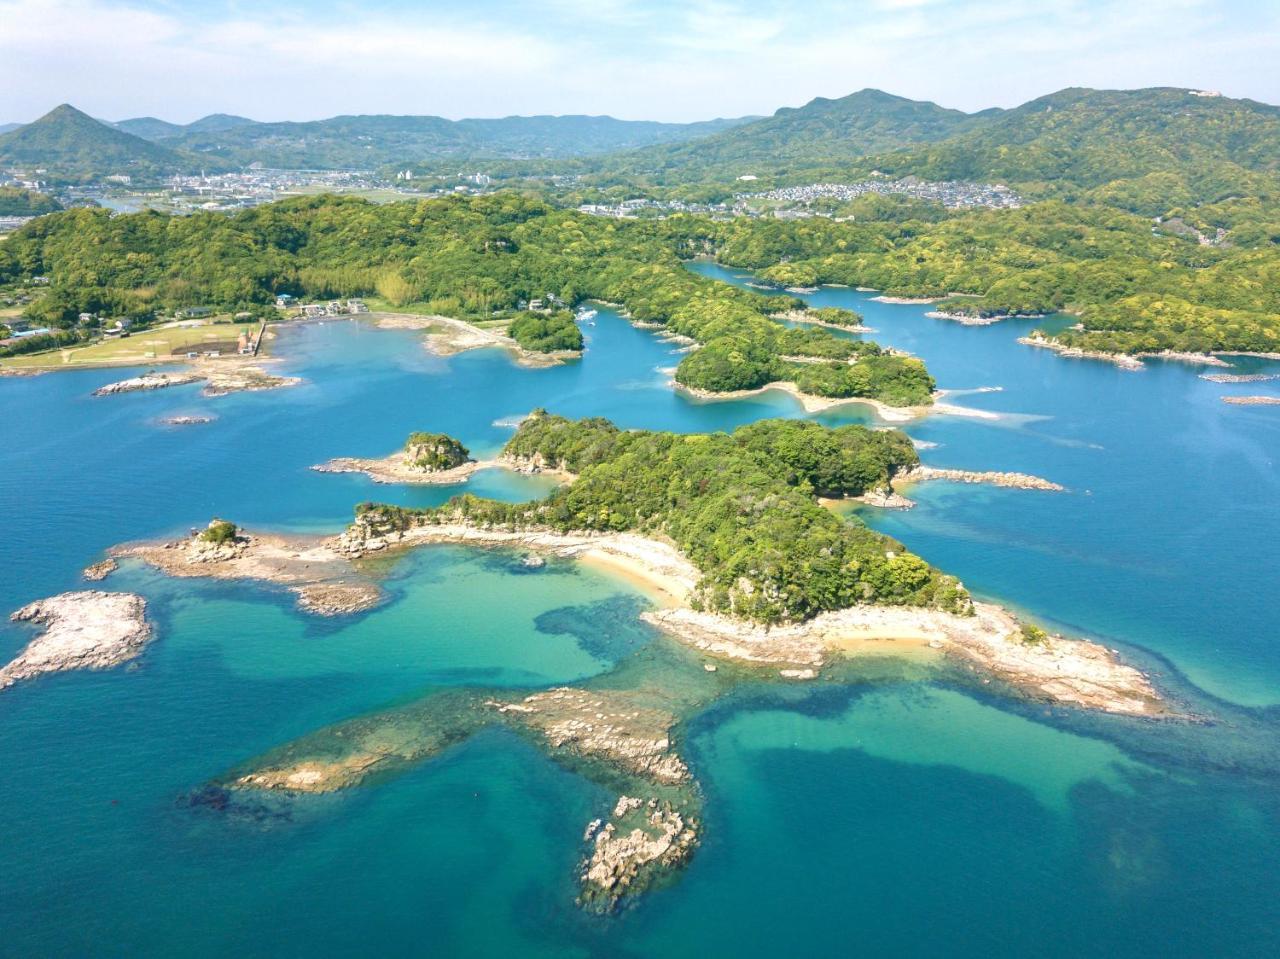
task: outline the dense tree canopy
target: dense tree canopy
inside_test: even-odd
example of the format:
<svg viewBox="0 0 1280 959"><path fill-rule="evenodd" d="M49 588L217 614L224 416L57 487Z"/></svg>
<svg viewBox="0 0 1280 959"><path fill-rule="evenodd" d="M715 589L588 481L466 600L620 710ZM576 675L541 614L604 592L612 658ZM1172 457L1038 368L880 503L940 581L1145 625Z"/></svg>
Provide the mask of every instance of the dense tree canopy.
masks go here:
<svg viewBox="0 0 1280 959"><path fill-rule="evenodd" d="M358 515L371 526L398 528L463 518L480 525L506 527L548 526L560 530L636 531L670 537L704 574L696 598L700 606L769 623L802 619L861 602L935 606L960 611L968 610L969 598L960 585L896 543L855 520L842 519L815 501L816 494L853 495L888 485L894 472L919 462L908 437L897 431L874 431L861 426L825 427L809 421L771 420L743 427L730 434L682 434L648 431L621 431L604 418L573 421L538 411L524 422L504 450L510 456L537 460L578 474L576 479L544 500L515 505L464 495L440 507L418 511L363 503Z"/></svg>
<svg viewBox="0 0 1280 959"><path fill-rule="evenodd" d="M510 193L481 197L375 205L352 197L315 196L268 204L231 216L212 214L173 217L151 212L116 217L102 210L74 210L31 222L0 247L0 282L49 276L50 289L29 311L34 319L67 329L81 311L147 317L157 311L205 304L234 310L269 302L279 293L322 298L380 293L397 305L420 304L432 312L473 319L513 316L520 302L553 297L572 306L588 297L623 304L634 321L661 326L704 345L682 363L676 378L687 386L716 390L758 387L777 380L803 381L825 396L878 398L896 404L930 403L933 382L919 361L885 353L871 343L840 343L824 328L795 334L770 314L803 306L798 300L763 295L697 276L683 267L681 257L717 248L719 224L688 216L665 221L616 221L589 216ZM517 318L511 332L542 349L575 348L573 319ZM857 317L845 311L831 318L855 326ZM819 366L786 358L824 361Z"/></svg>

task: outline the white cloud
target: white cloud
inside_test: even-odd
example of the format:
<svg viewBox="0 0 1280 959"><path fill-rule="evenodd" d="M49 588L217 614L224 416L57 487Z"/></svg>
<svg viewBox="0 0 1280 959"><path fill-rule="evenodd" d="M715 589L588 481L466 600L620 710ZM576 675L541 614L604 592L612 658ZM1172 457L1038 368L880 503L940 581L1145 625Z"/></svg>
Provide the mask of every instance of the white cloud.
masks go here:
<svg viewBox="0 0 1280 959"><path fill-rule="evenodd" d="M1280 100L1280 73L1272 69L1280 48L1280 4L1260 9L1248 0L1039 0L1033 8L1023 0L814 0L684 0L676 5L626 0L547 0L531 12L509 0L475 0L467 7L370 12L368 4L309 11L240 3L193 15L174 6L136 6L145 0L0 0L0 121L30 119L64 100L110 119L148 113L179 121L221 110L266 119L305 119L350 112L431 113L455 117L557 112L609 113L627 118L688 119L766 112L821 96L837 97L867 86L967 109L1014 104L1065 86L1199 85L1272 102Z"/></svg>

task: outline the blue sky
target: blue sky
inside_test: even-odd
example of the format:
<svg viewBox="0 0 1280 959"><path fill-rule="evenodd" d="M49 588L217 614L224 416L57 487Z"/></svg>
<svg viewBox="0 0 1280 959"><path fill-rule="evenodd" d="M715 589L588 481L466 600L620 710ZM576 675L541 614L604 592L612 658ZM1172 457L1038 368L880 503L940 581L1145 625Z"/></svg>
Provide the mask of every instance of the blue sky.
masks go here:
<svg viewBox="0 0 1280 959"><path fill-rule="evenodd" d="M231 112L259 119L311 119L343 113L414 113L453 117L543 113L606 113L630 119L686 120L761 113L871 86L968 110L1015 104L1066 86L1123 87L1163 85L1205 88L1280 104L1280 0L820 0L804 3L787 0L584 0L424 2L117 0L0 0L0 121L29 121L63 100L108 119L150 114L182 123L211 112Z"/></svg>

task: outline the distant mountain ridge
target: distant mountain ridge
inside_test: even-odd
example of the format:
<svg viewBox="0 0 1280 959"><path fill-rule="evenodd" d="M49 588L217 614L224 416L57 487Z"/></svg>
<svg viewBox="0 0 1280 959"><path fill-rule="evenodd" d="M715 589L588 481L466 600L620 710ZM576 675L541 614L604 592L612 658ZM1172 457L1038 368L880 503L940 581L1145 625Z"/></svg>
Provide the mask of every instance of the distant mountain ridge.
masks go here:
<svg viewBox="0 0 1280 959"><path fill-rule="evenodd" d="M1030 196L1088 197L1138 212L1157 214L1173 207L1237 196L1280 197L1280 107L1188 89L1095 90L1071 87L1008 110L995 109L969 114L868 89L837 100L820 99L711 136L681 144L651 147L603 158L592 181L604 187L628 183L694 190L692 194L721 195L740 177L757 177L762 185L860 179L876 173L934 180L968 180L1014 184Z"/></svg>
<svg viewBox="0 0 1280 959"><path fill-rule="evenodd" d="M0 136L0 166L42 168L54 179L89 179L116 174L148 179L193 168L197 161L182 154L96 120L68 104L62 104L39 119Z"/></svg>
<svg viewBox="0 0 1280 959"><path fill-rule="evenodd" d="M599 155L656 143L686 140L713 133L754 118L720 119L686 124L621 120L606 116L542 116L452 120L431 116L358 115L314 121L261 123L251 121L213 126L206 117L164 142L200 154L209 154L240 165L259 163L271 167L342 168L368 169L389 165L448 159L565 158Z"/></svg>
<svg viewBox="0 0 1280 959"><path fill-rule="evenodd" d="M341 116L319 121L265 123L218 113L183 126L145 116L106 126L65 105L42 119L0 137L1 165L38 165L82 175L236 169L256 163L279 168L391 170L419 166L439 172L476 169L503 176L563 172L583 175L583 187L676 189L690 195L724 195L743 178L758 177L760 186L863 178L872 174L1008 183L1031 197L1086 198L1153 215L1175 207L1239 196L1280 197L1280 107L1184 89L1098 90L1069 88L1013 108L967 113L870 89L837 99L820 98L766 117L676 124L587 116L543 116L453 120L429 116Z"/></svg>
<svg viewBox="0 0 1280 959"><path fill-rule="evenodd" d="M949 137L1000 111L968 114L925 101L912 100L873 89L866 89L838 99L816 98L800 108L780 108L773 116L743 124L701 139L674 146L654 147L639 151L627 160L637 171L647 165L656 170L680 168L686 176L701 170L737 168L739 175L756 173L758 167L771 169L810 162L819 156L825 161L852 159L917 143L929 143Z"/></svg>

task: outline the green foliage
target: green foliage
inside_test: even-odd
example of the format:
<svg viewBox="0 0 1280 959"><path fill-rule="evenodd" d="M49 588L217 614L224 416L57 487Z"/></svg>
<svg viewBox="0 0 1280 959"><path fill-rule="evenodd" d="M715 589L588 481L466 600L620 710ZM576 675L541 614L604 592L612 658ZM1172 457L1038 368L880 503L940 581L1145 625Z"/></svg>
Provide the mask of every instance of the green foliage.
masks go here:
<svg viewBox="0 0 1280 959"><path fill-rule="evenodd" d="M523 311L509 325L507 333L525 349L535 352L550 353L562 351L581 351L583 347L583 338L571 312L562 310L547 314Z"/></svg>
<svg viewBox="0 0 1280 959"><path fill-rule="evenodd" d="M47 177L65 182L92 180L105 175L124 174L143 180L153 180L168 174L198 168L200 161L99 122L67 104L63 104L39 119L0 137L0 167L47 168ZM222 168L220 161L210 158L205 165L214 169Z"/></svg>
<svg viewBox="0 0 1280 959"><path fill-rule="evenodd" d="M61 205L52 197L47 194L15 187L0 187L0 216L37 216L63 209Z"/></svg>
<svg viewBox="0 0 1280 959"><path fill-rule="evenodd" d="M1010 110L990 112L989 117L943 142L871 158L864 165L891 174L913 174L929 180L961 179L1018 184L1025 191L1068 198L1091 197L1149 215L1162 214L1172 206L1193 202L1214 202L1233 195L1280 197L1280 108L1248 100L1196 95L1184 89L1157 88L1125 91L1066 89Z"/></svg>
<svg viewBox="0 0 1280 959"><path fill-rule="evenodd" d="M897 431L877 432L858 425L831 429L809 421L777 420L760 422L728 434L685 435L650 431L621 431L603 418L572 421L537 410L508 442L504 453L516 458L533 458L578 475L575 481L540 501L515 505L463 495L440 507L418 511L363 503L356 516L376 529L404 529L414 524L464 520L481 525L514 528L537 526L560 530L633 531L669 537L703 573L696 597L703 607L770 623L801 619L861 602L935 606L960 611L969 609L968 597L956 582L855 520L845 521L817 503L815 494L852 495L888 485L894 472L919 462L909 439Z"/></svg>
<svg viewBox="0 0 1280 959"><path fill-rule="evenodd" d="M84 336L74 331L60 331L25 337L12 344L0 348L0 357L6 357L37 353L57 348L73 345L82 341Z"/></svg>
<svg viewBox="0 0 1280 959"><path fill-rule="evenodd" d="M1153 230L1152 221L1111 209L1047 201L1016 210L967 212L936 223L837 223L820 219L785 222L736 220L720 226L717 238L718 258L731 265L758 269L781 261L818 282L870 287L901 295L947 297L938 309L969 316L1039 315L1062 311L1079 312L1084 329L1057 335L1058 341L1092 350L1111 352L1234 350L1272 352L1278 349L1277 324L1280 320L1280 247L1271 238L1280 236L1280 209L1257 201L1235 201L1202 208L1199 217L1185 210L1175 223ZM1223 245L1202 244L1197 237L1236 226L1250 245L1232 243L1234 230Z"/></svg>
<svg viewBox="0 0 1280 959"><path fill-rule="evenodd" d="M445 434L421 432L414 432L408 436L405 446L405 451L414 466L431 472L455 468L470 461L470 452L461 442Z"/></svg>
<svg viewBox="0 0 1280 959"><path fill-rule="evenodd" d="M1022 642L1027 645L1039 645L1045 642L1048 638L1048 633L1039 627L1029 623L1023 623L1020 628L1021 632Z"/></svg>
<svg viewBox="0 0 1280 959"><path fill-rule="evenodd" d="M202 154L210 153L244 166L256 161L277 168L342 169L389 166L423 168L436 161L456 175L459 159L529 158L566 158L587 156L694 138L728 128L742 121L721 119L687 124L620 120L608 116L512 117L453 121L433 116L338 116L316 121L259 123L231 117L220 123L212 116L166 135L164 143Z"/></svg>
<svg viewBox="0 0 1280 959"><path fill-rule="evenodd" d="M199 539L205 542L220 545L235 541L238 537L238 528L235 523L215 518L199 535Z"/></svg>
<svg viewBox="0 0 1280 959"><path fill-rule="evenodd" d="M703 345L681 363L675 378L687 386L712 390L753 388L794 375L785 357L844 360L846 368L821 375L802 370L830 396L864 396L911 404L931 402L932 381L915 360L883 354L874 344L840 340L823 328L792 332L772 314L804 306L799 300L763 295L698 276L683 267L682 256L719 245L728 226L700 218L619 222L563 210L512 193L377 206L356 198L327 196L292 199L227 216L207 214L171 218L155 212L113 217L105 211L77 209L32 221L0 245L0 283L43 274L52 278L47 294L28 313L54 325L71 326L80 311L137 316L194 305L234 309L271 302L278 292L310 297L382 293L399 305L422 304L427 311L484 321L513 310L519 302L554 295L569 305L591 298L623 304L635 321L660 326ZM568 315L530 316L512 322L511 334L531 349L580 349L577 327ZM855 313L818 313L835 323L856 321Z"/></svg>

